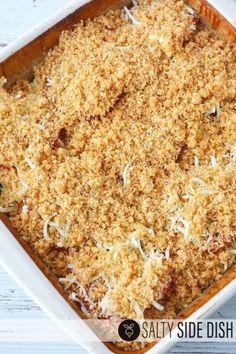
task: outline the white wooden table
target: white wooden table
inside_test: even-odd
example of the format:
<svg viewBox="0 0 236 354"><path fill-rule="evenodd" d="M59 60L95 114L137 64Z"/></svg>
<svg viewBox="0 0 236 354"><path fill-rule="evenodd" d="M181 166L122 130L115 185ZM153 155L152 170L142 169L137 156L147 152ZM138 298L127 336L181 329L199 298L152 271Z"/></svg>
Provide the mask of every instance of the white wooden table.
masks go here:
<svg viewBox="0 0 236 354"><path fill-rule="evenodd" d="M70 0L0 0L0 48L6 45L28 29L33 25L39 22ZM4 270L0 268L0 319L31 319L46 318L46 316L38 307L15 283L5 272ZM0 354L32 354L85 354L84 350L76 344L66 345L67 344L47 343L0 343ZM169 353L216 353L220 354L232 353L236 354L236 347L234 343L198 343L185 343L176 345ZM212 318L227 318L236 319L236 295L218 311Z"/></svg>

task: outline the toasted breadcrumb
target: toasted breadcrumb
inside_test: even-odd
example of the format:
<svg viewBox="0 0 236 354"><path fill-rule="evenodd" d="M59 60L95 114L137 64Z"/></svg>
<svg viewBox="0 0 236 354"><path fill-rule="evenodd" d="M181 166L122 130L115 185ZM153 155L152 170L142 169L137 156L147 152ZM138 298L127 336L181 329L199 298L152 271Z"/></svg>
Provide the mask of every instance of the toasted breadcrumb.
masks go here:
<svg viewBox="0 0 236 354"><path fill-rule="evenodd" d="M131 9L120 10L111 10L105 15L78 24L74 30L62 33L59 43L35 69L33 82L19 81L10 90L0 88L0 179L1 185L0 212L10 212L10 221L66 288L71 299L81 304L83 312L90 317L153 318L173 318L211 283L218 279L234 263L236 230L236 160L235 155L236 113L236 70L235 49L197 22L196 14L182 1L172 0L155 1L141 0Z"/></svg>

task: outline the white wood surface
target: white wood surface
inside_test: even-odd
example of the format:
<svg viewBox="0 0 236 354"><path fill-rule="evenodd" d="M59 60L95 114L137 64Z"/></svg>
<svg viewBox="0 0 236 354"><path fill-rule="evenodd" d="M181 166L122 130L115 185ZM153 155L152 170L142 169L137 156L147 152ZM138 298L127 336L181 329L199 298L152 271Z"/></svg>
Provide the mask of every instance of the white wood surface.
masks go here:
<svg viewBox="0 0 236 354"><path fill-rule="evenodd" d="M28 30L34 25L42 20L60 7L70 1L68 0L0 0L0 47L4 46L13 40L18 36ZM15 283L6 273L3 269L0 268L0 319L46 318L46 316L23 291ZM71 343L71 345L66 344L48 343L0 343L0 354L29 354L33 353L38 354L85 354L85 351L76 344ZM230 353L236 353L236 343L194 343L183 343L175 346L170 353L219 353L223 354ZM236 296L228 302L216 313L211 317L218 318L236 318ZM221 3L233 2L236 0L228 0ZM235 11L235 19L236 17L236 9Z"/></svg>

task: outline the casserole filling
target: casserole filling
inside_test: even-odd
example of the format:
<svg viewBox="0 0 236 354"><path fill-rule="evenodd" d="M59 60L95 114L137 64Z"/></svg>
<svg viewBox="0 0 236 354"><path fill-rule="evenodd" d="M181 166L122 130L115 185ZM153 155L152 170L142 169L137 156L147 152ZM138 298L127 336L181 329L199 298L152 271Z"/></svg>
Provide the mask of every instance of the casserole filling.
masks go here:
<svg viewBox="0 0 236 354"><path fill-rule="evenodd" d="M155 1L141 0L130 7L111 11L105 15L78 24L74 30L62 33L59 45L49 52L44 61L34 68L34 78L32 82L20 80L10 89L0 88L0 212L8 214L11 222L21 235L58 278L59 282L66 288L71 299L79 303L86 316L102 318L118 317L127 318L173 318L210 284L219 278L234 262L236 250L236 72L235 49L200 24L194 11L182 1L172 0Z"/></svg>

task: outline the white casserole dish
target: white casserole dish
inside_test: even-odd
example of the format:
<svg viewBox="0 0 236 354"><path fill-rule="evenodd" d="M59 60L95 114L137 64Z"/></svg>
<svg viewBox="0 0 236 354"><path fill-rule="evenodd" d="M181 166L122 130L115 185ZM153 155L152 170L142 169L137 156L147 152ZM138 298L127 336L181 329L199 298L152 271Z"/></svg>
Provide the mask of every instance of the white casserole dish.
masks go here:
<svg viewBox="0 0 236 354"><path fill-rule="evenodd" d="M41 268L30 252L14 233L9 230L9 226L5 217L0 220L0 235L1 239L0 256L0 263L6 270L37 304L70 335L90 353L94 353L103 354L115 352L99 341L93 340L95 335L83 321L80 328L76 333L72 334L68 330L67 326L59 319L75 319L80 317L75 307L66 299L64 294L58 290L50 276L45 270ZM12 62L8 63L7 62L13 58L14 63L14 56L19 50L27 45L30 48L32 42L42 34L68 16L89 2L88 0L73 0L54 14L9 45L0 52L0 76L5 73L8 77L10 82L20 75L19 67L12 70ZM208 316L235 294L236 294L236 272L235 268L227 272L217 286L213 286L212 290L208 291L206 295L187 310L184 318L188 317L188 319L193 321ZM236 3L232 0L223 3L219 0L212 0L208 2L224 15L229 15L228 19L233 23L236 17ZM149 354L160 353L166 352L173 344L167 337L147 350ZM98 4L97 14L108 8L114 3L123 3L126 1L111 1L99 0L93 2ZM205 10L206 1L190 1L198 9L203 10L203 19L207 19L207 12ZM84 332L91 337L91 342L83 342ZM226 33L225 28L230 27L229 35L233 27L226 23L223 26L224 31L219 31ZM22 67L23 76L27 73L26 67ZM32 64L36 61L31 58L27 60ZM48 48L40 49L42 53ZM213 17L212 24L214 29L214 15ZM8 73L5 68L10 68Z"/></svg>

